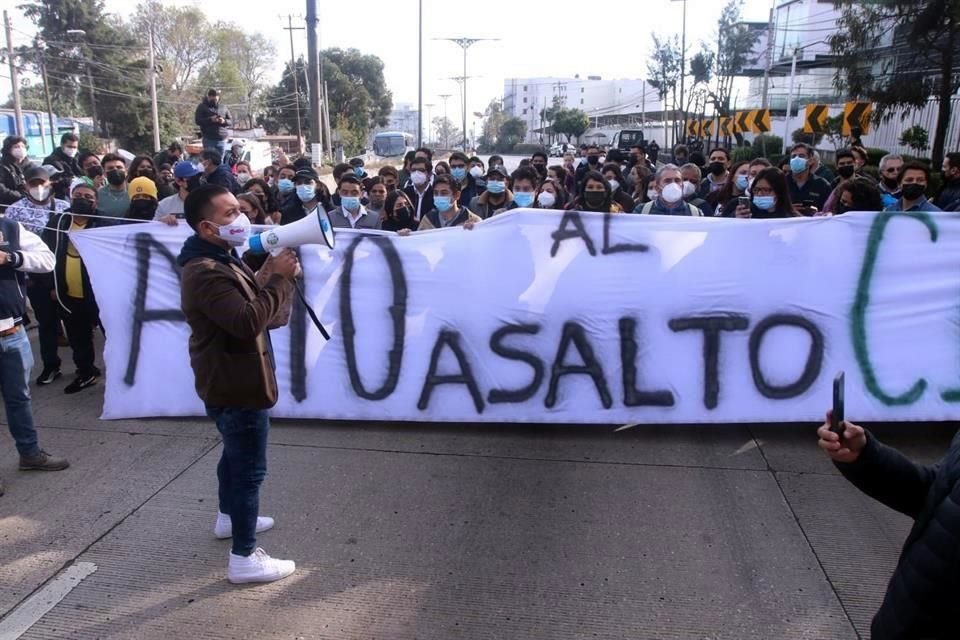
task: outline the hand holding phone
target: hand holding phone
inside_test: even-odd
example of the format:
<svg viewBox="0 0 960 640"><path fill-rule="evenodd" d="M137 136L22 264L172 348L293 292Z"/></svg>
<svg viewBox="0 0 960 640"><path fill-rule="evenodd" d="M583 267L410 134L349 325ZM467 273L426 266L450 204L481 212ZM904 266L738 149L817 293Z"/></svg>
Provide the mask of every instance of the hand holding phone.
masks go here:
<svg viewBox="0 0 960 640"><path fill-rule="evenodd" d="M844 434L845 406L844 396L845 374L841 371L835 378L833 384L833 401L830 430L843 440Z"/></svg>

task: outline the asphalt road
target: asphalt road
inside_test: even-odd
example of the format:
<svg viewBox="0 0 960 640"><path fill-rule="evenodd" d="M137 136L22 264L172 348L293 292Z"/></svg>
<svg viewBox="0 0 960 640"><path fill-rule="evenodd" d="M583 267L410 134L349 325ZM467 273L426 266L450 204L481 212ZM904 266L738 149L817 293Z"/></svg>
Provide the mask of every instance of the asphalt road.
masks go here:
<svg viewBox="0 0 960 640"><path fill-rule="evenodd" d="M272 432L262 511L277 518L277 527L259 538L268 553L297 560L299 572L281 583L237 588L224 579L229 544L211 536L216 509L215 465L221 452L216 430L207 420L98 421L103 386L72 397L61 393L72 372L68 365L64 380L34 391L35 411L43 447L69 456L73 466L63 473L19 473L9 438L0 462L7 491L0 503L0 638L232 638L429 639L690 638L695 639L864 638L910 522L861 495L840 477L814 446L813 425L640 426L617 433L612 426L456 425L277 421ZM878 427L877 433L919 460L933 461L943 452L954 429L939 424Z"/></svg>

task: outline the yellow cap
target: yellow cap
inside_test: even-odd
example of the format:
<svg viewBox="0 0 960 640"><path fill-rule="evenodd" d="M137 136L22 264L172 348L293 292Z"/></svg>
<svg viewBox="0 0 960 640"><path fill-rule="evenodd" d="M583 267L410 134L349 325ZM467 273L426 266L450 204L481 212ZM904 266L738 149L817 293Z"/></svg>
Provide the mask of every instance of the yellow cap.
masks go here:
<svg viewBox="0 0 960 640"><path fill-rule="evenodd" d="M128 186L128 195L131 200L136 196L141 196L145 195L157 200L158 192L155 183L149 177L141 176L132 180Z"/></svg>

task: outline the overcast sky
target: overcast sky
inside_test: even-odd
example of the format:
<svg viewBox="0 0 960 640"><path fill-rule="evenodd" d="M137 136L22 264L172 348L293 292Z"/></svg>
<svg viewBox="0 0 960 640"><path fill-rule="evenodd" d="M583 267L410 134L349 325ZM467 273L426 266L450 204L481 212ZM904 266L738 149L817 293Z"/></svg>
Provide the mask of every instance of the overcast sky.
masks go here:
<svg viewBox="0 0 960 640"><path fill-rule="evenodd" d="M645 78L652 33L667 35L681 32L682 2L667 0L621 0L605 4L580 0L490 0L452 3L445 0L423 0L423 102L436 104L432 116L440 115L443 101L437 96L448 92L450 116L456 122L460 107L459 87L449 77L462 75L463 54L457 45L433 38L456 37L496 38L500 41L476 43L468 52L468 107L470 112L483 110L492 98L501 96L505 77L597 75L607 78ZM321 47L353 47L384 60L386 81L396 102L417 103L417 50L418 0L362 0L358 3L319 1ZM274 78L278 78L284 62L289 58L289 36L285 28L287 14L293 14L302 26L306 0L234 0L230 2L167 0L168 4L199 7L212 20L230 20L249 32L260 32L276 44L278 56ZM717 18L727 0L687 0L687 45L694 52L702 40L715 40ZM766 23L772 0L744 0L744 20ZM25 44L36 28L13 8L14 44ZM125 17L133 14L131 0L106 0L107 11ZM298 56L306 51L306 33L296 30L294 47ZM2 72L0 95L9 95L9 80L6 67Z"/></svg>

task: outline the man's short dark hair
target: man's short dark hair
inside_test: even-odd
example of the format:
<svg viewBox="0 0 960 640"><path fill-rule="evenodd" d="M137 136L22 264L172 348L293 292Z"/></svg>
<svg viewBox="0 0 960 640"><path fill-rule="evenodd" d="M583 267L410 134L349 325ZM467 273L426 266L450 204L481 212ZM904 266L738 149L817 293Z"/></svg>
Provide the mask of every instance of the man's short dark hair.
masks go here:
<svg viewBox="0 0 960 640"><path fill-rule="evenodd" d="M813 151L811 146L806 143L800 142L796 143L790 148L791 154L798 149L803 149L808 156L812 156Z"/></svg>
<svg viewBox="0 0 960 640"><path fill-rule="evenodd" d="M460 160L467 164L468 162L468 158L464 152L456 151L450 154L449 161L451 162L454 160Z"/></svg>
<svg viewBox="0 0 960 640"><path fill-rule="evenodd" d="M763 166L769 168L773 166L771 162L768 159L760 157L750 161L749 165L750 167L757 166Z"/></svg>
<svg viewBox="0 0 960 640"><path fill-rule="evenodd" d="M309 157L301 156L293 161L293 165L296 169L307 168L312 169L313 165L312 161Z"/></svg>
<svg viewBox="0 0 960 640"><path fill-rule="evenodd" d="M960 152L952 152L945 155L946 159L949 161L951 168L960 168Z"/></svg>
<svg viewBox="0 0 960 640"><path fill-rule="evenodd" d="M81 151L78 155L78 164L82 167L85 162L91 157L97 157L96 154L90 151ZM97 158L97 159L99 163L99 158Z"/></svg>
<svg viewBox="0 0 960 640"><path fill-rule="evenodd" d="M531 160L535 159L536 158L541 158L545 161L543 162L548 162L548 158L547 154L541 151L538 151L531 154Z"/></svg>
<svg viewBox="0 0 960 640"><path fill-rule="evenodd" d="M629 146L629 151L634 151L632 150L636 149L644 153L645 153L645 147L643 144L639 143L634 143Z"/></svg>
<svg viewBox="0 0 960 640"><path fill-rule="evenodd" d="M362 188L362 182L358 177L351 173L347 173L341 177L338 181L338 188L345 183L349 183L358 185Z"/></svg>
<svg viewBox="0 0 960 640"><path fill-rule="evenodd" d="M449 186L452 192L457 193L461 191L460 183L449 174L442 174L435 177L433 183L434 189L439 184L445 184Z"/></svg>
<svg viewBox="0 0 960 640"><path fill-rule="evenodd" d="M727 148L723 147L716 147L710 150L711 155L716 152L719 151L723 153L728 161L730 161L731 157L729 152Z"/></svg>
<svg viewBox="0 0 960 640"><path fill-rule="evenodd" d="M432 162L428 159L420 157L422 158L415 158L411 160L410 165L411 171L414 164L423 164L425 168L427 173L432 172L433 168Z"/></svg>
<svg viewBox="0 0 960 640"><path fill-rule="evenodd" d="M168 151L174 152L172 151L182 152L183 148L180 142L175 140L176 141L171 142L168 147Z"/></svg>
<svg viewBox="0 0 960 640"><path fill-rule="evenodd" d="M209 97L212 96L217 96L219 95L219 91L215 88L209 88L206 95Z"/></svg>
<svg viewBox="0 0 960 640"><path fill-rule="evenodd" d="M201 159L209 161L215 165L220 165L223 160L221 155L219 151L215 149L204 149L201 154Z"/></svg>
<svg viewBox="0 0 960 640"><path fill-rule="evenodd" d="M113 153L107 153L102 157L101 161L101 165L104 166L109 162L116 161L121 161L126 167L126 161L120 155Z"/></svg>
<svg viewBox="0 0 960 640"><path fill-rule="evenodd" d="M61 137L60 143L64 144L68 142L79 142L79 137L75 134L71 132L65 132Z"/></svg>
<svg viewBox="0 0 960 640"><path fill-rule="evenodd" d="M399 174L396 168L389 165L385 165L378 170L378 176L391 176L396 179L399 179Z"/></svg>
<svg viewBox="0 0 960 640"><path fill-rule="evenodd" d="M421 147L416 149L415 153L419 153L421 152L426 155L428 160L432 163L433 157L433 152L430 148L426 147Z"/></svg>
<svg viewBox="0 0 960 640"><path fill-rule="evenodd" d="M333 169L333 175L335 182L339 183L341 179L344 174L351 173L353 172L353 168L349 164L345 163L340 163L335 165Z"/></svg>
<svg viewBox="0 0 960 640"><path fill-rule="evenodd" d="M924 174L927 182L930 182L930 169L926 164L915 161L904 163L898 175L898 182L902 182L903 179L907 171L922 171Z"/></svg>
<svg viewBox="0 0 960 640"><path fill-rule="evenodd" d="M484 161L483 163L482 159L477 156L474 156L469 158L468 163L478 163L483 166L485 166Z"/></svg>
<svg viewBox="0 0 960 640"><path fill-rule="evenodd" d="M193 230L197 232L199 223L203 220L208 218L210 214L210 204L212 200L224 194L229 194L230 192L227 188L221 185L205 184L191 191L184 202L184 213L186 221Z"/></svg>
<svg viewBox="0 0 960 640"><path fill-rule="evenodd" d="M854 160L854 155L850 149L841 149L836 152L835 159L838 163L841 158L849 158L850 160Z"/></svg>
<svg viewBox="0 0 960 640"><path fill-rule="evenodd" d="M511 175L511 179L514 184L520 180L526 180L530 181L535 189L539 186L539 174L536 169L531 166L524 167L521 167L515 170Z"/></svg>

